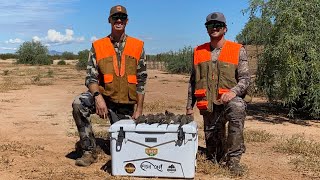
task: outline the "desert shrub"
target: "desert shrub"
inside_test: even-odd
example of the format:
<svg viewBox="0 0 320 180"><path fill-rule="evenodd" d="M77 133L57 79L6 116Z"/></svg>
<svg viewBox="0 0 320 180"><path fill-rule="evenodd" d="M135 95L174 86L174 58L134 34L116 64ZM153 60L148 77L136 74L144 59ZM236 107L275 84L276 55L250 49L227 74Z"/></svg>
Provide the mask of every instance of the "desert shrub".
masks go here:
<svg viewBox="0 0 320 180"><path fill-rule="evenodd" d="M77 58L76 55L75 56L72 52L68 52L66 51L62 53L61 58L64 60L73 60Z"/></svg>
<svg viewBox="0 0 320 180"><path fill-rule="evenodd" d="M273 135L264 130L245 130L244 133L244 137L246 142L266 142L270 141L273 137Z"/></svg>
<svg viewBox="0 0 320 180"><path fill-rule="evenodd" d="M41 44L41 42L37 42L31 41L33 42L25 42L21 45L20 46L17 52L18 58L17 64L22 64L41 65L48 65L53 63L52 59L51 61L48 55L48 48Z"/></svg>
<svg viewBox="0 0 320 180"><path fill-rule="evenodd" d="M3 70L3 75L6 76L8 75L10 71L8 70Z"/></svg>
<svg viewBox="0 0 320 180"><path fill-rule="evenodd" d="M76 65L77 69L80 70L85 70L87 66L88 60L89 50L82 50L84 51L79 51L78 54L79 61L78 62Z"/></svg>
<svg viewBox="0 0 320 180"><path fill-rule="evenodd" d="M7 59L16 59L17 58L17 54L7 53L3 54L0 54L0 59L6 60Z"/></svg>
<svg viewBox="0 0 320 180"><path fill-rule="evenodd" d="M320 45L320 18L320 11L319 0L311 0L307 1L295 0L251 0L249 10L251 18L256 17L261 17L260 22L272 22L271 29L264 34L265 38L260 38L264 41L260 43L265 47L258 61L257 82L257 86L265 92L270 101L280 102L286 107L290 108L289 116L293 117L296 112L301 112L309 115L314 118L320 118L320 59L319 61L320 53L319 49ZM256 35L261 37L261 34Z"/></svg>
<svg viewBox="0 0 320 180"><path fill-rule="evenodd" d="M185 47L177 52L169 51L171 52L164 53L157 55L159 60L160 61L164 61L165 63L166 70L170 73L190 73L192 68L193 50L193 49L190 45L189 47Z"/></svg>
<svg viewBox="0 0 320 180"><path fill-rule="evenodd" d="M62 59L61 55L55 55L57 54L53 55L49 55L49 58L52 60L57 60Z"/></svg>
<svg viewBox="0 0 320 180"><path fill-rule="evenodd" d="M58 61L57 65L66 65L66 61L65 60L62 60Z"/></svg>
<svg viewBox="0 0 320 180"><path fill-rule="evenodd" d="M51 77L49 78L55 77L53 76L54 72L52 69L49 69L47 73L47 77Z"/></svg>

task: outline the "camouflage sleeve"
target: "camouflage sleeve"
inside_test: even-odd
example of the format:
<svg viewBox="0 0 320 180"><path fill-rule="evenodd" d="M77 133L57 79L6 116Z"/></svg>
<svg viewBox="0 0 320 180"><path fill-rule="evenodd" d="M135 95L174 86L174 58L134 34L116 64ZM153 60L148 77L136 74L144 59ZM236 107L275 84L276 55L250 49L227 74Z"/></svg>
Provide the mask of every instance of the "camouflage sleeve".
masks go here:
<svg viewBox="0 0 320 180"><path fill-rule="evenodd" d="M95 52L94 48L92 47L89 53L87 68L87 74L85 80L85 84L88 88L91 83L98 83L98 68L96 63L96 59Z"/></svg>
<svg viewBox="0 0 320 180"><path fill-rule="evenodd" d="M240 54L238 66L237 71L237 80L238 82L236 86L230 89L238 96L241 96L245 94L246 94L248 86L249 86L250 82L250 76L248 62L246 51L243 46L240 50Z"/></svg>
<svg viewBox="0 0 320 180"><path fill-rule="evenodd" d="M187 104L186 109L191 109L193 108L196 101L196 98L194 94L195 90L195 72L194 67L192 62L192 69L189 82L188 87L188 93Z"/></svg>
<svg viewBox="0 0 320 180"><path fill-rule="evenodd" d="M144 94L145 92L145 88L147 77L147 73L146 69L147 69L146 61L146 57L144 49L143 48L140 59L137 66L137 83L138 81L136 91L139 94Z"/></svg>

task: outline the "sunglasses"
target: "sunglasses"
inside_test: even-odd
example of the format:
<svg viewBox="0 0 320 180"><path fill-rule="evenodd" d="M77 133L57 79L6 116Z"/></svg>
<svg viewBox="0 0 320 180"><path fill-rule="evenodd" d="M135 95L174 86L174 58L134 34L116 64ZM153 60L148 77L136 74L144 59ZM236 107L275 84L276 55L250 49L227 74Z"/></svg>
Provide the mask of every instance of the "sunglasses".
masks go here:
<svg viewBox="0 0 320 180"><path fill-rule="evenodd" d="M219 23L215 22L216 23L212 23L205 25L207 29L219 28L223 28L227 26L223 23Z"/></svg>
<svg viewBox="0 0 320 180"><path fill-rule="evenodd" d="M117 21L119 19L122 21L126 20L128 16L126 14L120 13L122 14L115 14L111 16L111 18L113 21Z"/></svg>

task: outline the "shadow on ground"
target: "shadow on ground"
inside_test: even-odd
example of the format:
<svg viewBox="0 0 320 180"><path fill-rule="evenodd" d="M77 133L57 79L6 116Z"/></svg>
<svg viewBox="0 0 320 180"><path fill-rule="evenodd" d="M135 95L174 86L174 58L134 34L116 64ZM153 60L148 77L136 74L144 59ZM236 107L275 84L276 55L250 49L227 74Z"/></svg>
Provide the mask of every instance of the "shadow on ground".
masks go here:
<svg viewBox="0 0 320 180"><path fill-rule="evenodd" d="M109 138L108 140L100 138L96 138L97 150L98 154L102 153L102 152L108 155L111 155L109 146L110 142ZM76 160L76 159L81 157L82 153L81 150L80 141L77 141L75 144L75 149L71 152L68 153L65 157L67 158Z"/></svg>
<svg viewBox="0 0 320 180"><path fill-rule="evenodd" d="M280 105L279 105L266 102L257 103L249 103L247 107L247 115L252 117L256 120L264 122L268 122L276 124L280 124L286 122L292 123L294 124L306 126L311 126L309 125L311 124L306 121L308 117L305 115L299 114L298 116L297 114L295 118L290 118L287 116L289 113L289 109L285 108Z"/></svg>

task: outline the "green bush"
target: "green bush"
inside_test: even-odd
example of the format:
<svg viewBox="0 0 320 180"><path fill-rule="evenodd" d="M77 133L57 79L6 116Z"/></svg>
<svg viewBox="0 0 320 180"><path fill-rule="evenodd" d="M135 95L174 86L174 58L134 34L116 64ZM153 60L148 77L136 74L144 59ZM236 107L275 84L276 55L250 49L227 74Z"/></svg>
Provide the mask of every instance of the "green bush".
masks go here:
<svg viewBox="0 0 320 180"><path fill-rule="evenodd" d="M82 50L84 51L79 51L78 54L79 61L78 62L76 65L76 68L79 70L86 70L88 61L89 51L90 50Z"/></svg>
<svg viewBox="0 0 320 180"><path fill-rule="evenodd" d="M7 59L17 59L17 54L7 53L3 54L0 54L0 59L6 60Z"/></svg>
<svg viewBox="0 0 320 180"><path fill-rule="evenodd" d="M68 52L66 51L62 53L61 58L64 60L73 60L77 58L76 55L75 56L72 52Z"/></svg>
<svg viewBox="0 0 320 180"><path fill-rule="evenodd" d="M66 61L65 60L62 60L58 61L57 65L66 65Z"/></svg>
<svg viewBox="0 0 320 180"><path fill-rule="evenodd" d="M48 50L47 47L46 47L39 42L35 42L34 41L30 42L25 42L21 45L20 46L17 52L18 58L17 64L22 64L41 65L48 65L53 63L53 61L49 58L48 54Z"/></svg>
<svg viewBox="0 0 320 180"><path fill-rule="evenodd" d="M49 58L52 60L57 60L62 59L62 56L60 55L49 55Z"/></svg>
<svg viewBox="0 0 320 180"><path fill-rule="evenodd" d="M279 102L282 102L284 106L289 107L290 111L289 115L292 117L295 112L307 112L311 117L320 118L320 52L319 50L320 44L320 11L319 0L311 0L307 1L297 0L251 0L249 11L251 16L260 16L263 22L272 22L272 27L265 36L263 44L264 50L259 59L258 65L257 84L261 89L265 91L269 99Z"/></svg>
<svg viewBox="0 0 320 180"><path fill-rule="evenodd" d="M165 63L166 70L170 73L190 73L192 68L193 50L193 49L190 45L189 47L185 47L177 52L169 51L171 52L159 54L157 56L158 61L164 61Z"/></svg>

